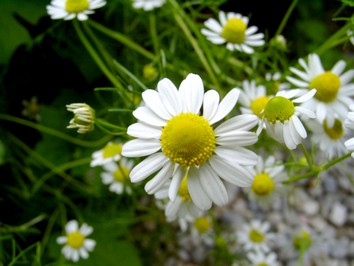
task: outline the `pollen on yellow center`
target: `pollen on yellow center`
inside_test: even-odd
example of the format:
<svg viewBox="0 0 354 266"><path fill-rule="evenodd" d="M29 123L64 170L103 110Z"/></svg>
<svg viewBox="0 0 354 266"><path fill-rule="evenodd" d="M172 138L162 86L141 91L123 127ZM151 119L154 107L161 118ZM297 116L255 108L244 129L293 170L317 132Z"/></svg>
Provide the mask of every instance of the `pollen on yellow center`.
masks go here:
<svg viewBox="0 0 354 266"><path fill-rule="evenodd" d="M126 167L119 167L113 174L115 182L116 181L122 183L126 181L127 180L128 180L130 170Z"/></svg>
<svg viewBox="0 0 354 266"><path fill-rule="evenodd" d="M260 196L266 196L272 193L274 189L274 182L273 180L268 174L264 173L260 173L256 175L255 174L254 180L251 187L253 192L257 195Z"/></svg>
<svg viewBox="0 0 354 266"><path fill-rule="evenodd" d="M257 230L258 229L253 228L249 233L249 238L252 242L257 243L259 243L264 242L265 238L264 234Z"/></svg>
<svg viewBox="0 0 354 266"><path fill-rule="evenodd" d="M230 18L224 26L221 33L221 36L228 42L236 44L240 44L244 43L245 39L245 33L247 26L245 22L242 19L238 18Z"/></svg>
<svg viewBox="0 0 354 266"><path fill-rule="evenodd" d="M207 120L203 117L193 113L181 113L167 122L166 126L162 129L161 142L162 152L173 162L188 167L201 165L212 156L216 143L215 133Z"/></svg>
<svg viewBox="0 0 354 266"><path fill-rule="evenodd" d="M328 127L327 122L327 120L324 121L323 126L324 130L329 137L330 138L334 140L340 139L343 136L344 132L343 125L341 121L337 119L336 118L332 127Z"/></svg>
<svg viewBox="0 0 354 266"><path fill-rule="evenodd" d="M275 96L275 97L269 100L266 105L264 109L264 115L267 120L271 123L275 123L277 121L284 123L284 122L289 120L295 112L295 107L292 101L284 97L280 96Z"/></svg>
<svg viewBox="0 0 354 266"><path fill-rule="evenodd" d="M122 146L120 144L114 143L108 143L103 149L102 154L103 158L108 158L113 157L120 154L122 150Z"/></svg>
<svg viewBox="0 0 354 266"><path fill-rule="evenodd" d="M263 111L266 105L269 100L270 99L266 96L262 96L257 98L252 101L250 107L254 114L261 118L263 117Z"/></svg>
<svg viewBox="0 0 354 266"><path fill-rule="evenodd" d="M79 231L74 231L67 235L67 244L71 247L75 249L78 249L82 247L84 242L85 238Z"/></svg>
<svg viewBox="0 0 354 266"><path fill-rule="evenodd" d="M329 71L327 71L315 77L310 83L309 86L310 90L311 89L315 88L317 91L314 97L318 100L324 102L328 103L333 101L334 100L335 100L341 84L340 79L337 75Z"/></svg>
<svg viewBox="0 0 354 266"><path fill-rule="evenodd" d="M66 0L65 7L66 11L69 13L80 13L86 10L88 10L89 6L89 1L87 0Z"/></svg>

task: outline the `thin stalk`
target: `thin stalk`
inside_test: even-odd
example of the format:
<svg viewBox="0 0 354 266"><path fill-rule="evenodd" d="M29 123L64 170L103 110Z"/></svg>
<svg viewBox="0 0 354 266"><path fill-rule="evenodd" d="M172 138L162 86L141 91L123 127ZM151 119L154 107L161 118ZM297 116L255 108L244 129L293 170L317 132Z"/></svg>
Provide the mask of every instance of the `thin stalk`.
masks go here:
<svg viewBox="0 0 354 266"><path fill-rule="evenodd" d="M276 36L280 35L287 23L291 14L296 6L298 2L298 0L293 0L291 4L283 18L274 36Z"/></svg>

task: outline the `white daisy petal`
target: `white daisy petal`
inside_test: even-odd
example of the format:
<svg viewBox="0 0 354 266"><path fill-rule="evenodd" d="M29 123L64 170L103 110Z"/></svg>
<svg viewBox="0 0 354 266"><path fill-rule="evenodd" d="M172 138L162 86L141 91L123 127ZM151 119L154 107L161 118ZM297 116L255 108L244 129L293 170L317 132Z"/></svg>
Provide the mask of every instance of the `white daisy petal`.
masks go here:
<svg viewBox="0 0 354 266"><path fill-rule="evenodd" d="M160 150L161 149L161 145L159 140L151 139L135 139L129 141L123 145L122 150L122 155L128 157L137 157L146 156L156 152Z"/></svg>
<svg viewBox="0 0 354 266"><path fill-rule="evenodd" d="M137 123L130 125L127 130L127 134L133 137L140 138L148 139L152 138L155 139L159 139L161 135L161 130L159 127L151 126L147 124L143 123Z"/></svg>
<svg viewBox="0 0 354 266"><path fill-rule="evenodd" d="M185 78L187 79L183 80L179 88L179 92L182 100L185 103L183 111L186 112L194 113L198 114L201 107L203 101L204 91L204 87L201 79L199 75L194 74L190 74Z"/></svg>
<svg viewBox="0 0 354 266"><path fill-rule="evenodd" d="M234 107L237 102L240 92L240 91L236 89L232 89L224 98L220 103L216 112L212 119L209 121L211 125L219 121L229 114Z"/></svg>
<svg viewBox="0 0 354 266"><path fill-rule="evenodd" d="M159 94L158 92L154 90L148 89L149 90L145 90L142 94L142 97L147 106L158 116L166 120L168 120L172 117L170 113L168 113L163 104L159 96Z"/></svg>
<svg viewBox="0 0 354 266"><path fill-rule="evenodd" d="M178 167L174 174L169 187L168 194L169 197L171 201L174 201L176 198L180 185L185 174L185 169L181 168L183 167Z"/></svg>
<svg viewBox="0 0 354 266"><path fill-rule="evenodd" d="M162 127L163 126L166 124L166 120L163 119L155 114L150 108L144 106L140 106L142 107L138 107L135 111L133 111L134 118L135 117L139 120L147 124L154 126Z"/></svg>
<svg viewBox="0 0 354 266"><path fill-rule="evenodd" d="M181 112L183 107L180 99L178 91L176 87L169 79L165 78L158 83L157 87L161 100L163 103L167 111L172 115L176 115Z"/></svg>
<svg viewBox="0 0 354 266"><path fill-rule="evenodd" d="M208 196L206 194L200 182L200 177L199 179L198 174L195 169L191 169L189 173L189 175L187 179L189 193L192 199L196 206L203 210L207 210L211 208L212 204L212 202Z"/></svg>
<svg viewBox="0 0 354 266"><path fill-rule="evenodd" d="M168 162L162 168L151 180L147 182L144 188L145 188L145 191L149 194L153 194L157 192L164 184L167 180L167 179L171 177L172 173L171 169L172 167L172 163Z"/></svg>
<svg viewBox="0 0 354 266"><path fill-rule="evenodd" d="M214 90L210 90L205 93L203 103L203 117L210 121L214 116L218 108L219 100L219 94Z"/></svg>

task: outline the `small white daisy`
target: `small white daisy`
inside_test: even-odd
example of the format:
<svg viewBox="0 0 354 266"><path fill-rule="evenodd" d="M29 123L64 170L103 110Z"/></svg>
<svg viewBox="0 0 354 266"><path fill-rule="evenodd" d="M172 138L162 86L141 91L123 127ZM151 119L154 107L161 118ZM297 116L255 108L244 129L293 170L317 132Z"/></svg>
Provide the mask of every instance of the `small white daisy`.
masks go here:
<svg viewBox="0 0 354 266"><path fill-rule="evenodd" d="M304 107L314 111L319 122L321 123L326 119L329 126L333 125L335 119L344 120L347 114L350 105L354 103L353 97L354 95L354 83L350 83L354 76L354 70L350 70L344 73L343 72L346 66L345 61L341 60L336 63L331 70L325 72L318 54L310 54L308 57L308 65L303 58L299 59L299 64L303 67L305 71L301 71L291 66L290 70L296 75L301 79L299 79L292 77L287 77L288 81L304 91L310 90L315 88L317 91L314 97L301 105Z"/></svg>
<svg viewBox="0 0 354 266"><path fill-rule="evenodd" d="M58 237L56 241L59 244L65 244L62 250L62 252L66 259L76 262L81 258L86 259L90 256L88 252L92 252L97 242L86 237L93 232L93 228L89 226L84 222L79 229L78 221L74 220L70 220L65 226L65 231L66 235Z"/></svg>
<svg viewBox="0 0 354 266"><path fill-rule="evenodd" d="M239 93L235 88L229 92L219 104L219 94L214 90L210 90L205 93L203 83L200 77L190 73L177 89L169 79L165 78L158 83L157 91L151 89L144 91L142 95L145 105L137 108L132 114L140 121L128 127L128 135L138 138L124 144L122 154L126 157L136 157L149 156L131 170L130 177L132 182L140 182L154 173L158 172L145 186L146 193L153 194L158 191L168 179L172 178L169 190L169 198L174 202L183 177L187 176L188 190L191 198L195 205L204 210L209 209L213 202L217 205L223 205L228 203L228 194L223 180L241 187L248 184L244 177L244 171L241 165L254 165L257 161L257 154L243 147L256 143L258 139L256 133L248 131L257 124L257 118L246 115L236 116L220 124L214 129L212 125L222 120L234 107L238 99Z"/></svg>
<svg viewBox="0 0 354 266"><path fill-rule="evenodd" d="M269 100L270 96L267 96L266 89L263 85L256 85L256 82L254 80L250 81L246 80L241 84L243 84L242 89L237 89L240 91L239 102L242 106L241 105L240 109L243 114L249 114L256 115L258 119L258 127L256 132L258 136L264 127L263 118L263 111L265 106Z"/></svg>
<svg viewBox="0 0 354 266"><path fill-rule="evenodd" d="M47 11L49 15L50 15L52 19L59 19L70 20L76 18L82 21L88 19L88 15L95 13L93 10L102 7L106 4L106 0L52 0L50 4L51 5L47 5Z"/></svg>
<svg viewBox="0 0 354 266"><path fill-rule="evenodd" d="M103 165L103 168L105 171L101 173L102 182L107 185L109 185L109 190L118 194L122 194L125 191L130 194L132 192L128 182L130 182L129 177L130 170L131 170L134 164L135 163L131 160L127 160L126 158L122 158L117 162L110 162Z"/></svg>
<svg viewBox="0 0 354 266"><path fill-rule="evenodd" d="M110 162L114 162L120 160L121 158L122 145L120 143L114 142L109 142L103 148L99 150L94 152L92 155L92 160L90 164L91 167L100 166L102 166Z"/></svg>
<svg viewBox="0 0 354 266"><path fill-rule="evenodd" d="M232 51L234 50L238 50L246 53L251 54L255 51L252 47L260 46L264 45L264 34L260 33L254 34L259 29L255 26L248 27L249 18L242 15L238 13L230 12L226 13L220 10L219 15L219 23L215 18L210 18L203 23L207 29L202 28L201 32L206 36L208 40L215 44L222 44L226 43L226 48Z"/></svg>
<svg viewBox="0 0 354 266"><path fill-rule="evenodd" d="M310 130L312 132L311 136L311 140L314 146L318 147L321 152L325 154L328 159L332 159L335 157L343 155L346 153L346 149L344 143L345 142L346 130L343 124L339 119L335 119L333 126L329 126L326 119L325 119L322 124L317 120L313 120L307 121L305 120L307 126Z"/></svg>
<svg viewBox="0 0 354 266"><path fill-rule="evenodd" d="M273 252L266 254L262 252L249 252L247 255L248 258L252 264L252 266L278 266L279 264L277 260L277 255Z"/></svg>
<svg viewBox="0 0 354 266"><path fill-rule="evenodd" d="M166 0L133 0L133 7L136 9L142 9L146 11L149 11L154 9L160 7L165 4Z"/></svg>
<svg viewBox="0 0 354 266"><path fill-rule="evenodd" d="M264 121L268 135L277 141L286 145L288 149L295 149L307 136L306 130L298 116L304 115L309 118L315 118L315 114L312 111L294 104L302 104L310 100L317 91L314 89L299 97L294 99L290 99L300 95L302 90L298 90L280 91L272 98L268 101L264 109Z"/></svg>
<svg viewBox="0 0 354 266"><path fill-rule="evenodd" d="M93 109L88 105L84 103L75 103L67 105L66 106L68 111L73 112L75 117L71 119L67 128L77 128L78 130L77 132L82 134L87 133L93 130L94 129L95 113L94 109Z"/></svg>
<svg viewBox="0 0 354 266"><path fill-rule="evenodd" d="M262 222L258 220L253 220L248 224L244 224L242 228L237 233L238 244L241 244L246 251L253 251L266 253L270 251L269 244L273 237L273 234L269 232L270 228L270 224L266 221Z"/></svg>
<svg viewBox="0 0 354 266"><path fill-rule="evenodd" d="M283 188L282 182L285 180L285 169L284 165L277 162L273 156L269 156L265 161L260 155L256 167L249 167L251 174L253 177L252 185L249 189L249 196L251 200L256 201L262 206L267 206L274 202L279 193Z"/></svg>

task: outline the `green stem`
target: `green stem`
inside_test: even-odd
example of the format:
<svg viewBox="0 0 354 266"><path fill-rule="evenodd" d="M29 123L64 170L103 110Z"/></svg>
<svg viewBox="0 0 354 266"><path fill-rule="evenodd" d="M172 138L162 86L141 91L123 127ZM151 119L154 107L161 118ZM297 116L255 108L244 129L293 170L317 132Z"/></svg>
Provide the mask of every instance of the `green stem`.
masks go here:
<svg viewBox="0 0 354 266"><path fill-rule="evenodd" d="M109 140L108 137L103 137L103 138L96 141L91 142L79 139L63 133L52 128L47 127L30 121L9 115L5 114L0 114L0 120L4 120L12 122L35 129L43 133L51 135L57 137L74 144L84 147L90 148L94 148L99 147L103 145Z"/></svg>
<svg viewBox="0 0 354 266"><path fill-rule="evenodd" d="M81 29L78 21L74 20L73 22L74 26L79 38L93 59L97 65L108 79L112 82L112 84L118 88L122 88L123 87L119 80L114 76L103 62L102 60L88 40Z"/></svg>
<svg viewBox="0 0 354 266"><path fill-rule="evenodd" d="M288 9L281 22L274 36L276 36L280 35L287 23L290 16L297 4L298 0L293 0L293 1Z"/></svg>
<svg viewBox="0 0 354 266"><path fill-rule="evenodd" d="M309 154L304 144L302 143L301 142L300 147L306 159L308 166L311 168L313 164L312 159Z"/></svg>
<svg viewBox="0 0 354 266"><path fill-rule="evenodd" d="M159 54L159 41L157 36L156 23L156 19L155 14L154 12L150 12L149 21L150 31L153 43L153 47L154 47L155 54Z"/></svg>

